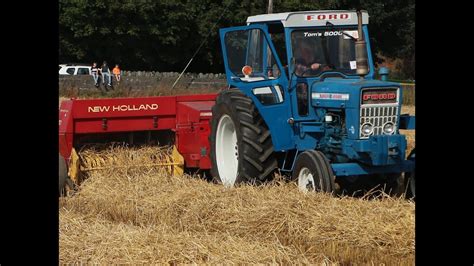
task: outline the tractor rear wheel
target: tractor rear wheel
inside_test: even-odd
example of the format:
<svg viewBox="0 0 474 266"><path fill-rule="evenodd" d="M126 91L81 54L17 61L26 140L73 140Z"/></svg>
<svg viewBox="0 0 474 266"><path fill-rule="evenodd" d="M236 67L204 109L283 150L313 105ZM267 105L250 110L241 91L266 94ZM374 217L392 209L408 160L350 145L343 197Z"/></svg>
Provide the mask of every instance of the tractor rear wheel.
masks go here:
<svg viewBox="0 0 474 266"><path fill-rule="evenodd" d="M211 133L209 139L211 148L210 153L212 166L211 173L215 180L228 188L240 183L247 183L260 184L272 179L272 176L278 165L273 148L270 131L259 113L252 100L240 91L236 89L230 89L220 93L216 100L216 104L212 107Z"/></svg>
<svg viewBox="0 0 474 266"><path fill-rule="evenodd" d="M297 181L299 189L304 192L311 192L316 191L333 193L335 189L335 177L327 157L319 151L313 150L309 150L298 155L293 172L292 179Z"/></svg>
<svg viewBox="0 0 474 266"><path fill-rule="evenodd" d="M64 158L60 153L59 155L59 196L63 196L65 193L66 181L68 178L68 173L65 159Z"/></svg>
<svg viewBox="0 0 474 266"><path fill-rule="evenodd" d="M415 200L415 171L411 172L409 172L405 173L405 183L404 187L406 188L406 198ZM408 160L413 160L411 161L415 162L415 149L413 149L410 153L408 157Z"/></svg>

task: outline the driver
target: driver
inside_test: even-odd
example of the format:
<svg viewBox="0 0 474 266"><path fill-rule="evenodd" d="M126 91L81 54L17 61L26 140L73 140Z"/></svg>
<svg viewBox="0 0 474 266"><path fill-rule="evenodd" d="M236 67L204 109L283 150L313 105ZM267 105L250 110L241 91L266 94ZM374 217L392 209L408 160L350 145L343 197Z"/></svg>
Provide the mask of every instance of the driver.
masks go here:
<svg viewBox="0 0 474 266"><path fill-rule="evenodd" d="M297 42L298 44L297 48L295 51L295 59L296 63L295 68L295 72L298 76L302 76L307 75L314 72L318 70L321 71L329 70L328 66L323 66L323 64L317 62L314 49L312 49L309 43L305 39L301 39Z"/></svg>

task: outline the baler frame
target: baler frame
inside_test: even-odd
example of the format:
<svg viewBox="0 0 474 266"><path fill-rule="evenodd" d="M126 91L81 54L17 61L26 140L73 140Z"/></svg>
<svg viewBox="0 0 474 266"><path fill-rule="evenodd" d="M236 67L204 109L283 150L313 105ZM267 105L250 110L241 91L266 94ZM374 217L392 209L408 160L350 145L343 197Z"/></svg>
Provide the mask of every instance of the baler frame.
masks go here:
<svg viewBox="0 0 474 266"><path fill-rule="evenodd" d="M94 135L103 137L114 134L130 134L130 136L137 132L148 132L153 133L169 131L174 135L174 143L176 151L173 155L176 161L180 161L185 168L207 170L211 168L208 139L209 131L209 120L212 114L210 109L214 104L215 94L168 96L132 98L78 99L65 100L61 103L59 113L59 141L60 153L70 165L70 176L76 182L78 174L78 158L77 151L84 143L80 142L82 137Z"/></svg>

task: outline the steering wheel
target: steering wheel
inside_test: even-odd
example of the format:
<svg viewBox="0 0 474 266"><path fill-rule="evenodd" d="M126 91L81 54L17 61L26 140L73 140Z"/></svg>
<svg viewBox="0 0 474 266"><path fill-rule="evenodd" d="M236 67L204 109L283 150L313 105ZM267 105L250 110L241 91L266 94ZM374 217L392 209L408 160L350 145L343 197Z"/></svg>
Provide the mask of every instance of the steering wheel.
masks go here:
<svg viewBox="0 0 474 266"><path fill-rule="evenodd" d="M311 67L302 72L301 76L305 76L308 72L312 71Z"/></svg>
<svg viewBox="0 0 474 266"><path fill-rule="evenodd" d="M300 75L303 76L309 72L312 71L318 71L314 73L321 72L323 68L327 67L331 69L332 71L334 68L334 66L333 65L325 64L320 64L319 68L315 70L314 70L310 67L304 71L302 71L304 72Z"/></svg>

